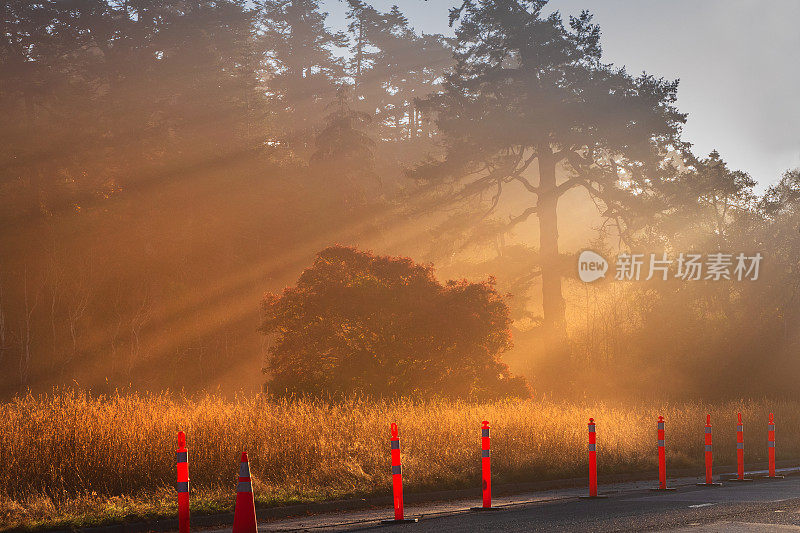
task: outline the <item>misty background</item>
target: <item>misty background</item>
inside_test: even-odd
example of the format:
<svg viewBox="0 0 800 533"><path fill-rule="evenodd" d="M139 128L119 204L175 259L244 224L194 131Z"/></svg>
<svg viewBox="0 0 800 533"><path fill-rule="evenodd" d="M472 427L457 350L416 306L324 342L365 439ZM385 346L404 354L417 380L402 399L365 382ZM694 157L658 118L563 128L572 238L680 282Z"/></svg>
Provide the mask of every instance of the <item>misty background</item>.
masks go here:
<svg viewBox="0 0 800 533"><path fill-rule="evenodd" d="M657 0L584 2L577 0L560 0L549 3L548 11L558 10L567 16L589 8L603 31L601 40L606 61L625 66L633 73L648 71L668 78L681 80L679 101L681 109L690 115L684 130L686 140L694 144L699 153L707 153L716 148L725 154L730 164L749 173L758 183L761 190L774 183L785 169L800 166L800 108L796 88L800 83L800 67L786 61L787 55L800 50L800 36L793 23L800 14L800 6L791 0L775 0L767 3L750 0L711 0L700 2L677 0L666 4ZM444 0L408 0L401 5L412 25L420 32L453 35L447 21L448 10L460 2ZM326 0L320 5L330 13L331 25L338 27L345 26L346 6L339 0ZM392 0L375 0L375 8L389 10Z"/></svg>
<svg viewBox="0 0 800 533"><path fill-rule="evenodd" d="M582 189L567 190L558 203L558 257L550 266L563 283L564 317L557 336L547 332L541 280L540 224L535 216L506 227L531 205L520 182L509 185L495 203L492 190L480 190L454 205L447 196L470 175L464 171L451 181L435 181L423 172L430 161L444 161L459 131L441 127L448 103L435 101L455 63L456 31L448 26L449 2L352 2L199 0L56 2L36 4L14 0L3 5L0 95L0 390L5 396L72 383L101 393L116 389L254 392L262 389L271 339L259 333L261 297L294 284L319 251L335 243L432 264L440 280L495 278L511 309L514 348L503 356L513 372L527 377L535 394L579 399L591 389L601 397L787 395L796 391L798 302L800 111L796 94L800 73L794 58L800 38L792 23L800 13L795 2L551 2L542 12L576 16L588 8L602 31L603 61L668 80L680 79L675 107L688 118L675 130L691 147L672 141L664 157L677 163L634 216L631 241L607 225L595 198ZM625 248L675 254L691 250L765 253L763 276L757 283L602 283L588 287L575 279L575 254L588 246L609 255ZM535 184L542 177L533 169L524 176ZM563 184L569 172L555 169Z"/></svg>

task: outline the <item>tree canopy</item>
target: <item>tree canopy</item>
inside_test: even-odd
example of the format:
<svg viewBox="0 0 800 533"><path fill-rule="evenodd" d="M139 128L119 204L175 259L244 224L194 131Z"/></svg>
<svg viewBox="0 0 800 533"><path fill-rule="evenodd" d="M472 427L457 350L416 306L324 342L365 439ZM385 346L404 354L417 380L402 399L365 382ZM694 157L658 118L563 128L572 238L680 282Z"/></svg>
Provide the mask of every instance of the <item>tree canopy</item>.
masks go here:
<svg viewBox="0 0 800 533"><path fill-rule="evenodd" d="M528 395L524 379L512 376L499 357L511 347L509 310L491 279L482 283L450 281L443 285L435 279L432 267L416 264L411 259L378 256L352 248L336 246L321 251L310 268L304 271L296 286L285 289L282 294L267 294L262 305L264 316L262 331L270 336L267 390L276 395L325 395L336 396L362 394L378 397L433 396L479 399Z"/></svg>
<svg viewBox="0 0 800 533"><path fill-rule="evenodd" d="M309 367L296 393L319 387L331 394L348 394L386 363L394 390L367 384L370 395L434 393L471 398L520 390L500 359L529 380L537 394L561 393L570 398L588 389L604 396L654 394L682 398L703 392L762 395L759 385L769 379L775 394L793 394L800 366L796 361L800 307L797 258L800 254L800 177L796 169L759 184L722 151L696 154L680 133L686 116L678 110L678 82L610 65L601 48L601 31L588 12L560 13L543 0L465 0L451 11L455 37L422 33L399 7L361 0L341 1L347 21L339 28L318 0L8 0L0 3L0 370L0 396L76 381L88 387L253 390L262 385L262 359L276 349L270 390L287 393L294 349ZM576 256L584 246L612 259L615 254L761 254L764 258L758 282L658 280L584 284L575 275ZM292 339L272 346L254 332L260 320L258 305L265 291L276 292L269 337ZM337 248L327 250L297 284L297 275L334 241L415 259L400 260ZM318 324L303 303L331 306L353 301L355 316L330 314ZM435 264L442 279L498 280L494 283L438 283L427 264ZM741 383L765 367L781 368L781 375ZM316 364L346 371L325 377L313 373ZM379 269L385 268L415 282L408 287ZM408 322L391 321L394 307L402 308ZM306 332L328 347L317 353ZM378 325L365 319L367 311L378 313ZM336 289L352 300L335 301Z"/></svg>
<svg viewBox="0 0 800 533"><path fill-rule="evenodd" d="M457 22L456 67L447 75L443 93L429 96L424 107L436 113L436 123L445 143L446 157L420 166L414 175L422 180L455 182L458 192L448 200L457 200L487 192L493 195L491 214L508 184L515 184L530 194L530 206L509 220L506 231L536 214L539 224L544 325L558 336L563 336L564 315L558 242L558 199L568 190L580 186L599 202L602 215L614 221L623 236L631 231L628 204L638 204L637 194L660 173L660 166L670 150L680 148L679 132L685 117L675 107L677 83L645 74L633 77L623 69L602 62L600 30L586 10L565 25L559 12L544 15L547 0L466 0L451 12L451 23Z"/></svg>

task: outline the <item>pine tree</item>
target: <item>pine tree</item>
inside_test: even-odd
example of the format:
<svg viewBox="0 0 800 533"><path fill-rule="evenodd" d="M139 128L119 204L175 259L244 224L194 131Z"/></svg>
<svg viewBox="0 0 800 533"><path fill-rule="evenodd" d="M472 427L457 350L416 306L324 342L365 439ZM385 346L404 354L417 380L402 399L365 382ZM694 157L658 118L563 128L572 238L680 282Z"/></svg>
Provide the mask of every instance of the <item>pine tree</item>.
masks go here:
<svg viewBox="0 0 800 533"><path fill-rule="evenodd" d="M342 85L339 89L331 111L326 117L326 125L315 137L315 151L312 155L309 162L312 175L317 175L325 182L324 186L333 194L338 194L342 203L350 207L364 204L366 192L378 183L374 170L374 141L360 128L371 120L371 116L366 113L355 111L350 106L350 88Z"/></svg>
<svg viewBox="0 0 800 533"><path fill-rule="evenodd" d="M452 61L452 53L447 40L440 35L417 35L402 12L394 5L388 13L381 13L360 0L348 0L350 25L352 61L351 74L355 82L355 91L361 108L377 114L378 136L384 141L398 141L412 139L430 130L430 121L425 121L414 103L415 99L424 97L438 90L440 81Z"/></svg>
<svg viewBox="0 0 800 533"><path fill-rule="evenodd" d="M677 83L642 74L638 78L601 61L600 30L586 11L564 23L559 13L543 14L547 0L467 0L450 14L452 23L458 20L456 66L445 82L445 92L430 98L425 108L438 114L437 123L448 151L443 161L420 166L417 178L445 182L459 190L455 200L488 193L494 199L490 213L505 190L528 191L531 204L508 222L506 231L535 215L539 223L543 318L546 337L553 347L564 346L565 315L558 241L558 200L567 191L580 186L594 198L606 218L616 225L623 239L631 232L626 201L637 202L637 191L657 177L667 152L680 146L679 131L686 117L675 109Z"/></svg>
<svg viewBox="0 0 800 533"><path fill-rule="evenodd" d="M374 65L376 52L375 45L375 36L380 30L382 23L381 14L375 9L362 0L346 0L349 6L346 17L349 21L348 30L352 36L350 49L352 56L350 63L350 74L354 81L354 92L359 95L359 87L367 71Z"/></svg>
<svg viewBox="0 0 800 533"><path fill-rule="evenodd" d="M327 13L320 11L318 0L265 0L259 4L260 22L260 39L266 52L267 78L268 87L278 112L277 122L284 125L278 136L294 151L302 155L310 149L315 129L324 115L326 104L336 95L336 88L345 74L343 61L334 54L334 48L348 45L344 33L331 31L325 24Z"/></svg>

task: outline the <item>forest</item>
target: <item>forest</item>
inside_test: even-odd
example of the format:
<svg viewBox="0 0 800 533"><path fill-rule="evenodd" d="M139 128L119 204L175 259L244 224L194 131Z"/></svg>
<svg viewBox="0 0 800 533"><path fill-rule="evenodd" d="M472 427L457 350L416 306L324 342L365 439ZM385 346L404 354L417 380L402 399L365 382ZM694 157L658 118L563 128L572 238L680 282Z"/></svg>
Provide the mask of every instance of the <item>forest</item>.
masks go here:
<svg viewBox="0 0 800 533"><path fill-rule="evenodd" d="M600 30L588 12L561 15L543 0L467 0L450 12L451 36L417 32L399 6L383 12L362 0L346 0L347 28L334 29L318 0L9 0L0 4L0 305L0 395L4 397L72 385L100 394L116 391L260 392L275 340L262 332L262 298L294 284L320 251L337 244L433 266L438 280L492 281L508 303L511 345L502 357L514 374L526 377L533 397L616 399L713 399L784 397L796 392L800 279L800 169L788 169L761 192L749 174L729 166L723 152L697 153L681 133L688 116L680 111L680 83L652 73L633 74L603 59ZM578 280L577 257L586 248L610 259L624 252L672 257L690 253L763 255L758 279L614 280L613 267L605 279L589 284Z"/></svg>

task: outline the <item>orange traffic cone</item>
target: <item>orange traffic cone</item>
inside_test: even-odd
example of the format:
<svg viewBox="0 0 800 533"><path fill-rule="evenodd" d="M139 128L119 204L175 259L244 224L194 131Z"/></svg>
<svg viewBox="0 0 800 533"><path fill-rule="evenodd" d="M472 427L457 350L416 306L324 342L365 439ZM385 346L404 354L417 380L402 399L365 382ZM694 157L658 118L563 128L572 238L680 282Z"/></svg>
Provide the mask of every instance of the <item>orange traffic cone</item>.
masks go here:
<svg viewBox="0 0 800 533"><path fill-rule="evenodd" d="M233 528L233 533L257 533L256 519L254 501L247 453L243 452L241 458L240 468L238 481Z"/></svg>

